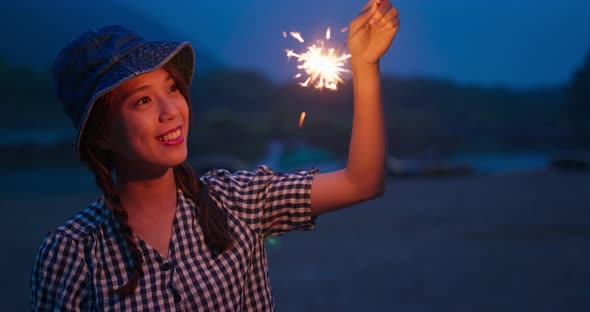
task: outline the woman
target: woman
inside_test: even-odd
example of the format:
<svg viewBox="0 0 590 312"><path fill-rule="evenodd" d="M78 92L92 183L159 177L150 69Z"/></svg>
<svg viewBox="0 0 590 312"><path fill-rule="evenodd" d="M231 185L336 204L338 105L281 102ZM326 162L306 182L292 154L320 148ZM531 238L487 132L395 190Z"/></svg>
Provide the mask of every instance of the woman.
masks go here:
<svg viewBox="0 0 590 312"><path fill-rule="evenodd" d="M315 169L288 174L275 172L263 165L252 172L213 170L197 180L185 161L187 154L186 142L191 110L188 88L193 76L194 52L187 42L147 41L121 26L110 26L85 33L68 45L56 59L54 66L55 91L77 129L76 152L79 158L88 165L103 193L99 199L66 223L47 235L38 253L31 281L33 310L194 310L274 311L263 238L297 229L312 229L317 215L380 196L384 191L386 143L382 113L378 61L389 47L398 28L397 10L386 0L371 0L360 15L351 22L348 42L354 86L354 120L347 167L339 171L321 174Z"/></svg>

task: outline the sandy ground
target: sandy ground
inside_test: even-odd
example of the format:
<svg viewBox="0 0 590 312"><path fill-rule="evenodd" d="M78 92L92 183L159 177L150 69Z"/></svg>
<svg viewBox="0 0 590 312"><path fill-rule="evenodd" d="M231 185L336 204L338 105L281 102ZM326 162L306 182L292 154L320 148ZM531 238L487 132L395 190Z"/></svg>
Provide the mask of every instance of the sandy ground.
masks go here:
<svg viewBox="0 0 590 312"><path fill-rule="evenodd" d="M277 309L285 311L590 311L590 174L539 173L513 175L391 180L382 198L320 217L315 230L308 232L294 232L268 242L270 269ZM77 170L52 170L0 174L0 208L4 217L0 220L1 272L1 311L24 311L28 309L29 275L37 249L44 234L64 221L97 197L91 178Z"/></svg>

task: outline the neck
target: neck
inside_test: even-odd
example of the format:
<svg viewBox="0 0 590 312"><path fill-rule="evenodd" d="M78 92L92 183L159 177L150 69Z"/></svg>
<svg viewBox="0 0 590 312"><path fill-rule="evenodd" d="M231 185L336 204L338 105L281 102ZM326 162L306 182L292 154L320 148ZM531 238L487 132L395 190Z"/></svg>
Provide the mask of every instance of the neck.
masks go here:
<svg viewBox="0 0 590 312"><path fill-rule="evenodd" d="M168 168L159 175L152 175L148 178L144 177L140 179L131 176L121 175L117 176L117 188L122 203L130 218L134 218L138 216L156 216L176 209L176 185L172 168Z"/></svg>

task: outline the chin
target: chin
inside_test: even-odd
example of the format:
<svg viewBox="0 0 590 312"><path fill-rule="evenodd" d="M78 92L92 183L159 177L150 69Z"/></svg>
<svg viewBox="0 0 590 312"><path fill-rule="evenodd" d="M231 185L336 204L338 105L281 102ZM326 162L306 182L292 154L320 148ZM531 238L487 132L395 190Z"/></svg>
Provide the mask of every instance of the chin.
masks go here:
<svg viewBox="0 0 590 312"><path fill-rule="evenodd" d="M179 165L184 162L187 158L187 149L181 149L173 152L161 153L157 155L150 155L153 157L148 156L143 159L153 166L163 168L170 168Z"/></svg>
<svg viewBox="0 0 590 312"><path fill-rule="evenodd" d="M181 164L185 161L186 161L188 155L186 149L184 151L175 155L171 155L169 159L167 159L167 162L169 162L169 166L172 167L174 167Z"/></svg>

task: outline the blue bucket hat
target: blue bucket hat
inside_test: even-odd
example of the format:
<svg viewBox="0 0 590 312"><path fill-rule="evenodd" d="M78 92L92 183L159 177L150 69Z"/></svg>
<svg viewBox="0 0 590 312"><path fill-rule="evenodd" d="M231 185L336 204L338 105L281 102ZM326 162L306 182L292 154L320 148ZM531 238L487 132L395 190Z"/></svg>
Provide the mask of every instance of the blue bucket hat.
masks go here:
<svg viewBox="0 0 590 312"><path fill-rule="evenodd" d="M53 69L53 88L65 111L74 124L77 131L75 146L75 154L80 158L79 146L86 122L92 110L94 104L98 98L130 79L158 69L169 62L179 70L187 85L191 83L193 77L195 56L192 46L187 42L163 41L148 41L121 25L112 25L86 32L70 43L59 53L54 62Z"/></svg>

